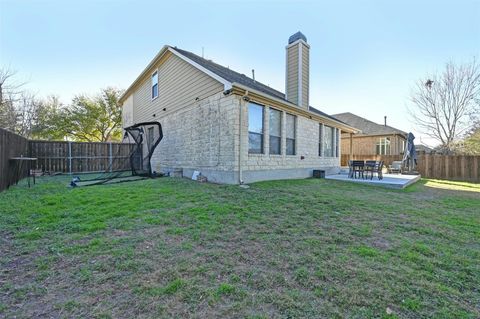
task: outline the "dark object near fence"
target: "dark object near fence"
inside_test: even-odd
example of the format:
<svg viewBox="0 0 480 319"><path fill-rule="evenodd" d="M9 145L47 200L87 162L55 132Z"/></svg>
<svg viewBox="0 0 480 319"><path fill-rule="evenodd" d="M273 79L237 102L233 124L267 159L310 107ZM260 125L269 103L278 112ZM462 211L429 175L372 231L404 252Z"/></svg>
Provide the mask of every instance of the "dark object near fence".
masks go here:
<svg viewBox="0 0 480 319"><path fill-rule="evenodd" d="M149 177L151 178L158 175L151 170L151 158L155 149L162 139L163 135L162 129L160 123L156 122L144 122L125 128L125 138L128 139L132 138L135 143L128 157L124 159L123 167L130 165L130 171L113 171L110 167L98 176L90 179L79 181L71 180L70 187L85 186L90 186L111 183L131 181Z"/></svg>
<svg viewBox="0 0 480 319"><path fill-rule="evenodd" d="M323 170L313 170L313 177L316 178L325 178L325 171Z"/></svg>
<svg viewBox="0 0 480 319"><path fill-rule="evenodd" d="M404 155L402 160L402 164L408 172L409 173L415 173L419 173L415 172L415 168L417 165L417 156L414 143L415 136L414 136L412 132L408 133L407 142Z"/></svg>
<svg viewBox="0 0 480 319"><path fill-rule="evenodd" d="M125 129L127 135L132 137L135 143L135 149L130 156L130 163L133 176L145 176L152 177L153 172L151 166L151 158L155 149L163 138L163 133L161 125L159 122L142 122L144 123L139 123L126 128Z"/></svg>

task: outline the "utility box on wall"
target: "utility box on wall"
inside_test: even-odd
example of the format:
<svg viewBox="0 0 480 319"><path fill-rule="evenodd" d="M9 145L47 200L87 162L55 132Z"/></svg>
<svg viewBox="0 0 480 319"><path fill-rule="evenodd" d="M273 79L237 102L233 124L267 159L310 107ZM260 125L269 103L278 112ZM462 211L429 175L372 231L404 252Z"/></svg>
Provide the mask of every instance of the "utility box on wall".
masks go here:
<svg viewBox="0 0 480 319"><path fill-rule="evenodd" d="M313 178L325 178L325 171L323 170L313 170Z"/></svg>

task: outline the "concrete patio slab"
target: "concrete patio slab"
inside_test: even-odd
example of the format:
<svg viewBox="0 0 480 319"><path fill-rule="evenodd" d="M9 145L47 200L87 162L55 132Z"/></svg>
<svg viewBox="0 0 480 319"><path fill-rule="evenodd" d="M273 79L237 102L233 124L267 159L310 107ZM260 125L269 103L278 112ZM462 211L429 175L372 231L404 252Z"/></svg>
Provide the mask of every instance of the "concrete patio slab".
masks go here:
<svg viewBox="0 0 480 319"><path fill-rule="evenodd" d="M417 182L422 177L419 175L412 175L390 174L384 174L382 180L380 180L375 176L372 180L368 179L364 179L358 178L357 179L349 178L347 174L337 174L333 175L328 175L324 178L328 179L349 182L359 183L379 186L402 189Z"/></svg>

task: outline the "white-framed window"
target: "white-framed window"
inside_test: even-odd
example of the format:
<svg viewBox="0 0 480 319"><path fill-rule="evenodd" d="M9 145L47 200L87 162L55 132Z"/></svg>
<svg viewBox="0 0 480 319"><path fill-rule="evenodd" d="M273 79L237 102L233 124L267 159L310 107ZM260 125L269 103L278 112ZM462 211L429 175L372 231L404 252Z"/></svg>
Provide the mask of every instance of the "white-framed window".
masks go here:
<svg viewBox="0 0 480 319"><path fill-rule="evenodd" d="M281 122L282 112L278 110L270 108L269 111L269 153L275 155L281 154Z"/></svg>
<svg viewBox="0 0 480 319"><path fill-rule="evenodd" d="M263 154L263 134L264 129L263 125L264 113L264 106L253 103L249 103L248 108L248 131L249 149L249 153L254 154Z"/></svg>
<svg viewBox="0 0 480 319"><path fill-rule="evenodd" d="M286 155L295 155L296 153L296 142L295 138L296 134L296 116L290 114L286 114Z"/></svg>
<svg viewBox="0 0 480 319"><path fill-rule="evenodd" d="M324 127L324 137L323 141L324 155L326 157L333 157L334 155L334 128L326 125Z"/></svg>
<svg viewBox="0 0 480 319"><path fill-rule="evenodd" d="M380 137L376 144L376 154L379 155L390 155L391 142L389 137L382 137L381 139Z"/></svg>
<svg viewBox="0 0 480 319"><path fill-rule="evenodd" d="M156 71L152 74L151 79L151 96L152 100L158 97L158 71Z"/></svg>

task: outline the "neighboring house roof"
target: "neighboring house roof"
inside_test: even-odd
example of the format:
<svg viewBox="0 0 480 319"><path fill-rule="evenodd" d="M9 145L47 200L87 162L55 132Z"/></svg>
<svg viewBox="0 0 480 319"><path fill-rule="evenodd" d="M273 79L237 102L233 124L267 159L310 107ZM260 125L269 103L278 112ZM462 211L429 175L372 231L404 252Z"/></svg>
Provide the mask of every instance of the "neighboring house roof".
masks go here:
<svg viewBox="0 0 480 319"><path fill-rule="evenodd" d="M251 78L216 63L212 61L201 57L191 52L166 45L162 49L120 98L120 103L128 96L135 86L150 69L163 55L167 51L171 52L224 84L225 90L230 89L232 84L236 83L243 86L280 100L287 103L292 103L286 99L285 94ZM309 105L309 111L316 114L344 125L350 128L350 125ZM356 129L355 127L351 127L351 129Z"/></svg>
<svg viewBox="0 0 480 319"><path fill-rule="evenodd" d="M434 150L433 149L425 145L421 144L415 144L415 148L417 152L423 152L430 153Z"/></svg>
<svg viewBox="0 0 480 319"><path fill-rule="evenodd" d="M354 114L349 112L341 113L332 115L332 116L345 123L353 127L357 128L361 130L361 134L366 135L384 135L393 134L406 135L407 133L391 126L378 124L374 122Z"/></svg>

